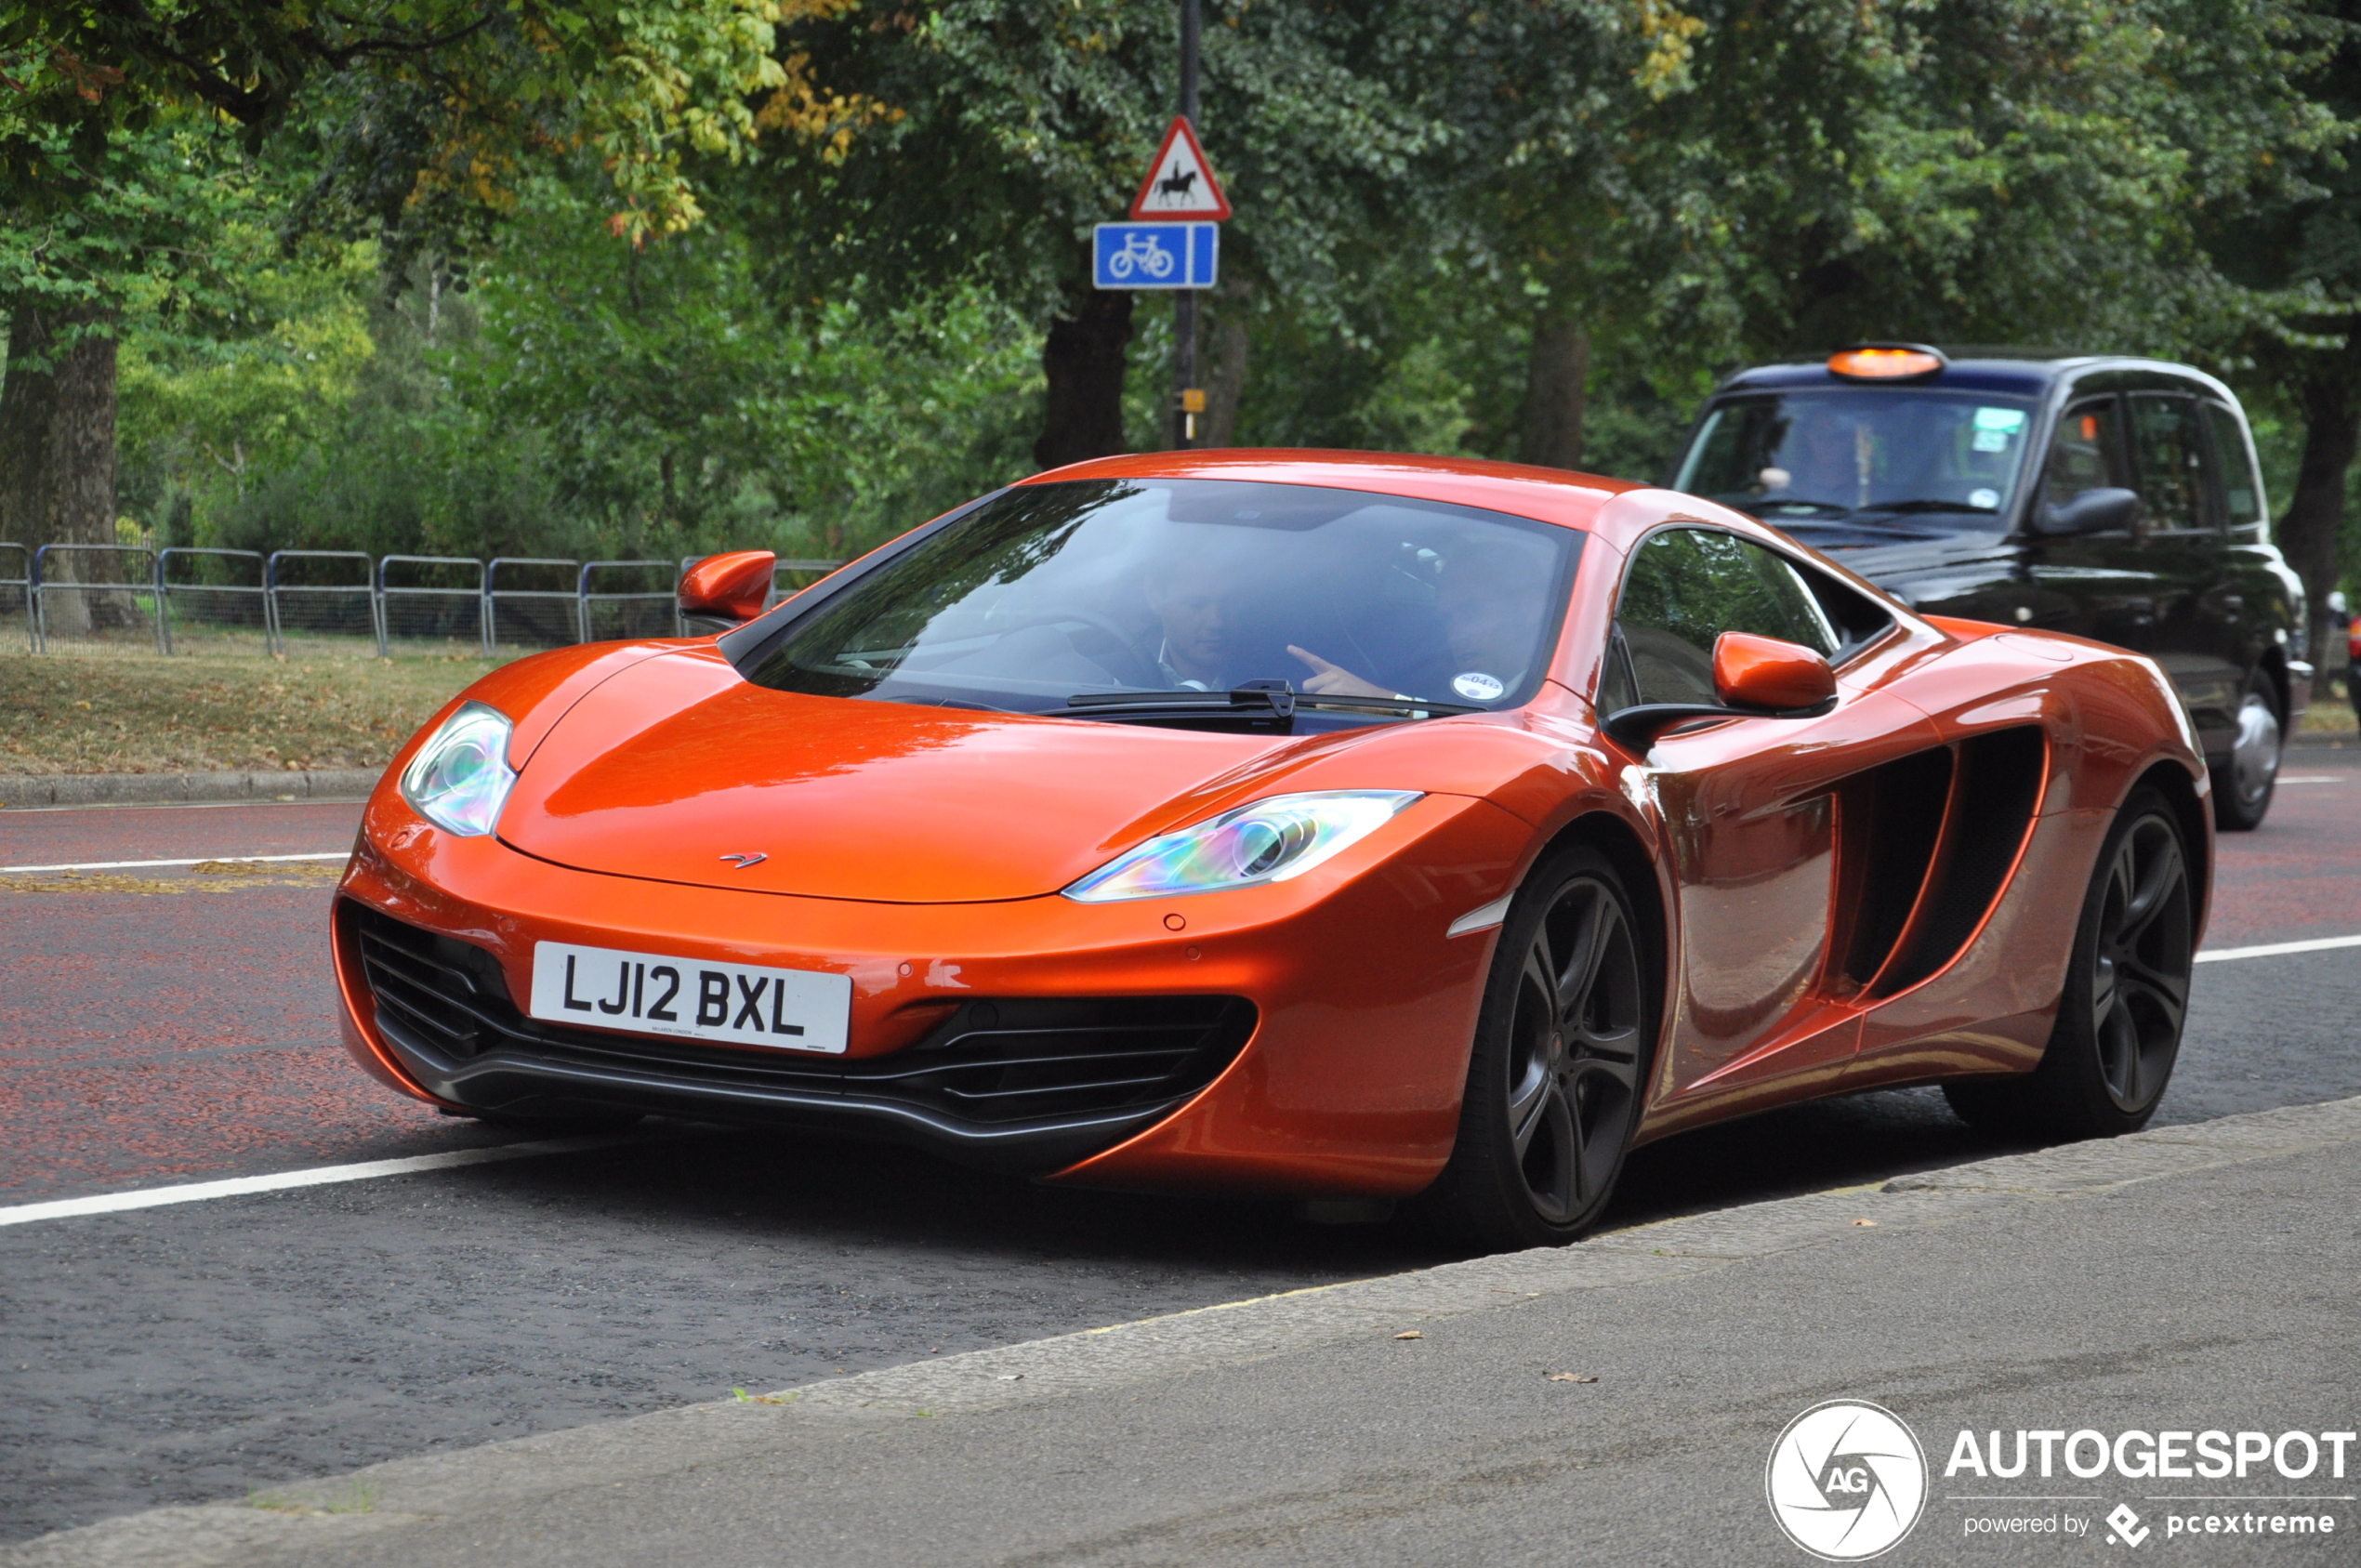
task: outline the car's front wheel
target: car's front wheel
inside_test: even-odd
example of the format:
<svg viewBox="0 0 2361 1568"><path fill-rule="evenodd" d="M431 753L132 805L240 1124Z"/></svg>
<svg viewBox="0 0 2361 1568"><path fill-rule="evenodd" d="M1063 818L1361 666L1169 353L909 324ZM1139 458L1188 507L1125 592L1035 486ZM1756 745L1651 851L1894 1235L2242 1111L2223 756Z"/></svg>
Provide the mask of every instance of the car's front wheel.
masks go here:
<svg viewBox="0 0 2361 1568"><path fill-rule="evenodd" d="M1553 852L1530 875L1505 919L1488 975L1452 1160L1418 1206L1440 1226L1462 1241L1495 1249L1556 1245L1573 1240L1600 1218L1609 1201L1637 1122L1655 1034L1655 1004L1632 902L1613 866L1596 851L1577 845Z"/></svg>
<svg viewBox="0 0 2361 1568"><path fill-rule="evenodd" d="M2167 801L2153 790L2141 789L2122 808L2101 853L2078 926L2056 1022L2040 1064L2030 1075L2004 1080L1968 1080L1945 1086L1947 1100L1969 1122L1992 1128L2083 1138L2135 1132L2152 1117L2173 1071L2184 1024L2194 963L2195 902L2188 854L2179 821Z"/></svg>

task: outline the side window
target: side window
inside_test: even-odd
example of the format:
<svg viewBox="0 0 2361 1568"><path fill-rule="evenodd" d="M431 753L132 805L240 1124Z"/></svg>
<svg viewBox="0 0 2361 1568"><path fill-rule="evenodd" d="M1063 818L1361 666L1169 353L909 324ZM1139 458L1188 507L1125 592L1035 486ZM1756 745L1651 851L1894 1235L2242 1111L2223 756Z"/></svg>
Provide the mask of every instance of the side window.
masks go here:
<svg viewBox="0 0 2361 1568"><path fill-rule="evenodd" d="M2263 522L2262 491L2253 465L2242 421L2232 410L2218 403L2205 402L2198 406L2210 436L2215 467L2222 483L2223 517L2227 526L2234 528Z"/></svg>
<svg viewBox="0 0 2361 1568"><path fill-rule="evenodd" d="M2206 504L2206 479L2196 406L2194 399L2171 394L2134 394L2130 400L2131 440L2141 492L2153 526L2159 531L2188 532L2211 526Z"/></svg>
<svg viewBox="0 0 2361 1568"><path fill-rule="evenodd" d="M2038 500L2043 507L2056 507L2092 489L2124 486L2129 467L2123 461L2114 398L2102 398L2072 404L2060 418L2045 460Z"/></svg>
<svg viewBox="0 0 2361 1568"><path fill-rule="evenodd" d="M1603 683L1601 705L1608 713L1631 704L1713 704L1712 651L1721 632L1737 631L1781 639L1832 656L1840 644L1830 620L1797 569L1771 550L1718 530L1672 527L1651 535L1641 543L1628 570L1616 623L1629 666Z"/></svg>

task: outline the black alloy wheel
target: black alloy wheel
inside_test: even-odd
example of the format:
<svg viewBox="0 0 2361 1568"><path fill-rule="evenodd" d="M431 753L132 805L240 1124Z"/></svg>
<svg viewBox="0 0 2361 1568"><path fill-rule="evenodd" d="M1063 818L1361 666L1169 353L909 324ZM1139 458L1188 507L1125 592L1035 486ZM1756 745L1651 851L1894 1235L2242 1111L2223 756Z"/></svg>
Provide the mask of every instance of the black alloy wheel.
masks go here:
<svg viewBox="0 0 2361 1568"><path fill-rule="evenodd" d="M1655 1038L1655 1007L1643 944L1629 897L1612 865L1593 850L1576 846L1551 855L1528 877L1500 930L1480 1017L1453 1159L1419 1205L1454 1237L1491 1248L1563 1245L1597 1221L1611 1196L1636 1124Z"/></svg>
<svg viewBox="0 0 2361 1568"><path fill-rule="evenodd" d="M2259 668L2249 674L2240 696L2236 736L2228 761L2211 771L2216 827L2223 831L2249 831L2261 825L2272 801L2284 749L2284 735L2276 688L2268 674Z"/></svg>
<svg viewBox="0 0 2361 1568"><path fill-rule="evenodd" d="M2057 1021L2039 1067L2023 1079L1967 1081L1945 1086L1950 1103L1972 1123L2077 1137L2115 1136L2137 1130L2151 1118L2172 1074L2183 1031L2194 965L2195 901L2183 831L2167 801L2145 788L2126 802L2102 850L2078 928Z"/></svg>

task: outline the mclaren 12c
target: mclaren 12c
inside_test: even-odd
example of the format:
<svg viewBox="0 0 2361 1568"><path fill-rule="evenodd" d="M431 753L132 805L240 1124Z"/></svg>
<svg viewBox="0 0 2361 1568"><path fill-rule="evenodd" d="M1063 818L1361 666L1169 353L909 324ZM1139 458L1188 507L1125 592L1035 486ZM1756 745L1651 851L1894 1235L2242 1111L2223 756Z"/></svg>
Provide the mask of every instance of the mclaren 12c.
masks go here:
<svg viewBox="0 0 2361 1568"><path fill-rule="evenodd" d="M455 1113L528 1126L662 1115L903 1140L979 1166L1063 1183L1323 1199L1406 1200L1478 1246L1561 1243L1597 1220L1633 1145L1813 1096L1935 1082L1969 1120L2080 1137L2134 1130L2151 1115L2174 1064L2213 858L2206 765L2171 687L2148 659L2073 637L1919 615L1750 518L1687 495L1553 470L1403 456L1258 451L1124 456L1043 473L932 520L766 611L768 556L715 557L683 582L682 605L729 630L543 652L487 675L405 745L372 797L332 918L347 1044L372 1074Z"/></svg>

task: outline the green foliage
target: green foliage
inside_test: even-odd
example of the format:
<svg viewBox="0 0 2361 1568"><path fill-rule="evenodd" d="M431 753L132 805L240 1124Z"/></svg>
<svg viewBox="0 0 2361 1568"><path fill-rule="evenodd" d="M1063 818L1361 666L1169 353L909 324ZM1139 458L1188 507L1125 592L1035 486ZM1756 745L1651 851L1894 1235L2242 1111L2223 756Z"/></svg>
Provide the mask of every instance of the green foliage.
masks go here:
<svg viewBox="0 0 2361 1568"><path fill-rule="evenodd" d="M657 558L762 543L794 555L838 555L868 546L971 493L1017 477L1037 376L1031 339L1006 310L973 294L924 301L890 315L867 315L850 302L784 319L758 286L745 237L717 225L633 248L609 233L594 173L529 181L496 249L480 257L469 291L455 295L424 261L400 296L383 293L373 243L321 248L255 269L257 300L270 323L245 339L196 351L135 332L125 346L122 443L129 462L125 499L171 539L242 547Z"/></svg>

